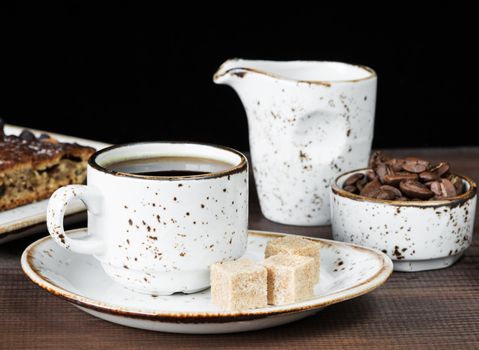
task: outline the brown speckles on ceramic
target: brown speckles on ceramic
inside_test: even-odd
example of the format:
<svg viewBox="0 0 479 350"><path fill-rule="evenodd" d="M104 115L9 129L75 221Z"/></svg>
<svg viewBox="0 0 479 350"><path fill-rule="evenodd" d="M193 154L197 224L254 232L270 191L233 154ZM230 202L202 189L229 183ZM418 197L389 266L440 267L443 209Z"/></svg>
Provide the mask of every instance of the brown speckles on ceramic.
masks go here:
<svg viewBox="0 0 479 350"><path fill-rule="evenodd" d="M300 150L299 153L300 162L301 161L303 162L311 160L309 157L304 151Z"/></svg>
<svg viewBox="0 0 479 350"><path fill-rule="evenodd" d="M369 198L353 194L343 190L342 185L343 181L355 172L365 173L367 168L346 173L340 176L334 181L331 191L332 203L332 223L333 237L338 240L354 243L374 248L384 252L394 260L395 271L416 271L441 268L449 266L454 263L471 243L474 223L474 216L469 213L475 213L477 186L469 177L462 176L466 189L465 193L455 197L436 201L393 201Z"/></svg>
<svg viewBox="0 0 479 350"><path fill-rule="evenodd" d="M281 223L299 225L313 225L326 224L330 221L329 198L329 182L344 170L366 166L371 146L375 106L376 76L371 69L334 62L286 62L231 60L224 63L214 77L215 82L228 84L234 88L240 96L248 116L250 146L254 173L262 212L269 219ZM229 73L239 71L249 72L242 80ZM365 100L364 96L371 97Z"/></svg>

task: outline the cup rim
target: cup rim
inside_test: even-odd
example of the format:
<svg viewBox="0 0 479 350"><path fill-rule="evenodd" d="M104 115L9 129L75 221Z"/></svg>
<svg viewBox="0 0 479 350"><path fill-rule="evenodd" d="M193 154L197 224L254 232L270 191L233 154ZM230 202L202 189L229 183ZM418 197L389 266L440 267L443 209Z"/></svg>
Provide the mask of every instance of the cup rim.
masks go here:
<svg viewBox="0 0 479 350"><path fill-rule="evenodd" d="M145 142L133 142L114 145L107 147L95 152L88 160L88 166L89 166L98 171L115 176L148 180L164 180L168 181L183 180L196 180L217 178L235 174L244 171L247 167L248 162L246 156L240 152L232 148L225 146L215 144L207 143L184 141L147 141ZM205 174L168 176L161 176L143 175L111 170L97 163L97 158L101 155L115 149L132 146L143 145L147 145L149 144L177 144L199 146L205 146L223 150L239 156L240 161L237 165L233 165L224 170Z"/></svg>
<svg viewBox="0 0 479 350"><path fill-rule="evenodd" d="M349 171L341 174L334 179L331 185L331 190L334 195L338 195L352 200L364 202L378 203L396 206L405 206L425 208L426 207L440 207L446 205L458 206L462 204L475 196L477 191L477 185L472 179L464 175L458 174L454 174L468 183L469 189L465 192L463 194L452 197L439 200L428 200L424 201L418 200L407 201L401 200L391 200L371 198L351 193L339 187L338 182L341 178L355 173L364 172L372 169L370 168L362 168Z"/></svg>

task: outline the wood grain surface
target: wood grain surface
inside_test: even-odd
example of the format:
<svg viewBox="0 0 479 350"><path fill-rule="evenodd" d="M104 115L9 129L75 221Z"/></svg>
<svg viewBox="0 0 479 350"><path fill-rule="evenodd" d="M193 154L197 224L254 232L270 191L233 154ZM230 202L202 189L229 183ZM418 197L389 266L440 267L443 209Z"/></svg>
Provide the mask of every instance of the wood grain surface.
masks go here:
<svg viewBox="0 0 479 350"><path fill-rule="evenodd" d="M448 269L414 273L394 273L384 286L367 295L326 308L316 315L294 323L270 329L245 333L218 335L186 335L159 333L129 328L106 322L89 315L33 285L23 274L20 265L20 256L26 246L43 235L39 235L0 245L0 349L198 349L213 348L236 349L250 348L261 349L405 349L479 349L479 251L476 220L475 234L472 245L458 263ZM435 160L447 160L457 172L472 177L476 182L479 178L479 148L458 148L450 149L395 150L389 153L397 155L416 155ZM251 185L250 228L294 233L326 238L330 238L330 227L298 227L275 224L265 219L260 212L254 187Z"/></svg>

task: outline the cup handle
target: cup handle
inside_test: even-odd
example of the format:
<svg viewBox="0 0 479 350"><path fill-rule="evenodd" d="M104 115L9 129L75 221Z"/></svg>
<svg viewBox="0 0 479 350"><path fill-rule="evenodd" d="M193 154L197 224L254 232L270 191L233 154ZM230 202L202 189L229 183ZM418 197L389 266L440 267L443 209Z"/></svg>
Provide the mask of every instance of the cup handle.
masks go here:
<svg viewBox="0 0 479 350"><path fill-rule="evenodd" d="M98 255L105 251L105 244L97 238L91 237L81 240L69 238L65 233L63 223L66 208L73 199L78 198L87 206L87 210L94 215L98 214L100 210L100 204L101 198L91 187L84 185L69 185L60 188L54 192L49 201L47 211L47 225L50 234L57 243L61 246L76 253Z"/></svg>

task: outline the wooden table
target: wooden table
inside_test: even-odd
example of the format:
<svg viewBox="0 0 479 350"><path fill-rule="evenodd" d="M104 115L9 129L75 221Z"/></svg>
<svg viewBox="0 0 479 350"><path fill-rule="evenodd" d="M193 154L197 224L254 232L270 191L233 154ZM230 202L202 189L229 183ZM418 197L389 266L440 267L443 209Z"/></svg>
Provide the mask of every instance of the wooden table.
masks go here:
<svg viewBox="0 0 479 350"><path fill-rule="evenodd" d="M20 267L20 255L27 245L41 236L26 238L0 246L0 349L156 349L160 348L181 349L206 349L220 346L227 349L248 348L275 349L285 348L360 349L479 349L479 249L476 224L474 242L459 262L451 268L427 272L409 273L394 273L384 286L367 295L329 307L312 317L290 324L270 329L246 333L219 335L186 335L159 333L123 327L93 317L33 285L23 274ZM448 160L457 171L479 181L479 148L399 150L390 153L398 155L416 155L435 160ZM254 190L252 185L250 228L302 234L318 237L330 238L330 227L293 227L273 223L262 217Z"/></svg>

